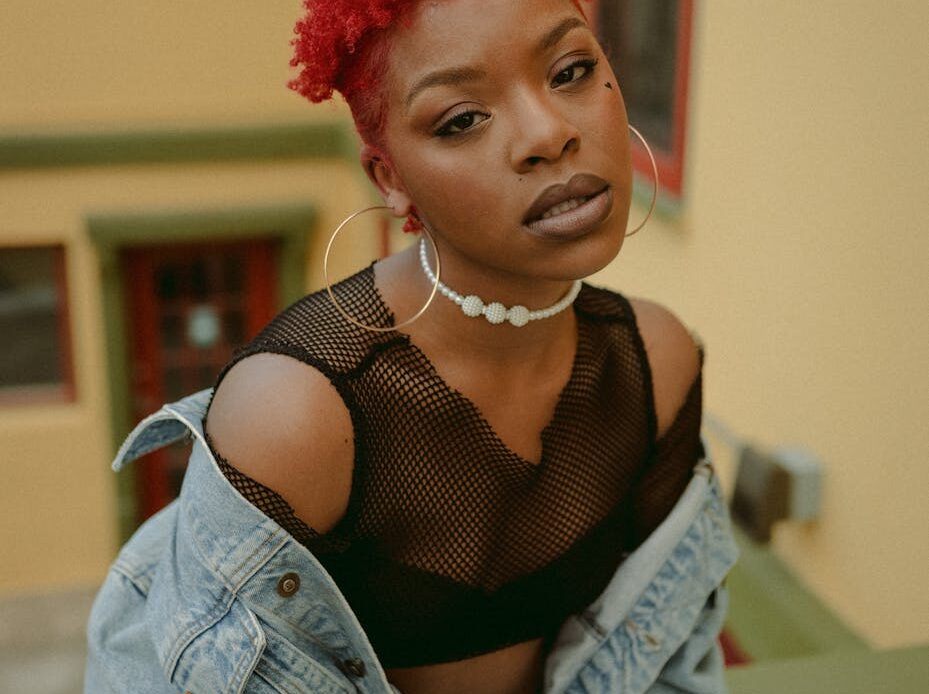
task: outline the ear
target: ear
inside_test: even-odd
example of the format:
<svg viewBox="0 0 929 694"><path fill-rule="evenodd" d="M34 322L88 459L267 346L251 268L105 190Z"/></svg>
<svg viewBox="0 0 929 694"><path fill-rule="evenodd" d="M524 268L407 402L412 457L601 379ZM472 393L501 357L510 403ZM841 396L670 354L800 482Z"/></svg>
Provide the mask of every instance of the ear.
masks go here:
<svg viewBox="0 0 929 694"><path fill-rule="evenodd" d="M386 206L391 207L394 215L401 218L409 215L413 207L412 201L401 179L393 166L380 151L368 144L362 146L360 157L362 166L371 182L375 185L383 198Z"/></svg>

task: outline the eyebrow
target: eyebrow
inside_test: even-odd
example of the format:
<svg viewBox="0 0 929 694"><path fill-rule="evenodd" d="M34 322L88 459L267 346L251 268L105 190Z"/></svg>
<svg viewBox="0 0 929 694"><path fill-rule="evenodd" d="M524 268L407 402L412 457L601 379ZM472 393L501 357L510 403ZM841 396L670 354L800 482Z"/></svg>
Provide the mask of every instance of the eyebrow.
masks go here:
<svg viewBox="0 0 929 694"><path fill-rule="evenodd" d="M585 22L576 16L572 16L562 21L557 25L542 38L538 45L538 51L543 52L548 50L555 46L567 33L576 28L587 26Z"/></svg>
<svg viewBox="0 0 929 694"><path fill-rule="evenodd" d="M438 70L427 74L422 78L410 89L405 100L405 104L408 109L416 96L424 90L438 86L453 86L468 82L476 81L486 76L486 71L474 67L462 66ZM577 17L570 17L565 19L544 35L537 45L537 52L545 52L553 47L568 33L575 28L587 26L585 22Z"/></svg>
<svg viewBox="0 0 929 694"><path fill-rule="evenodd" d="M416 95L428 88L447 85L455 85L478 80L486 76L486 71L473 67L453 67L432 72L420 79L411 89L406 98L406 106L409 107Z"/></svg>

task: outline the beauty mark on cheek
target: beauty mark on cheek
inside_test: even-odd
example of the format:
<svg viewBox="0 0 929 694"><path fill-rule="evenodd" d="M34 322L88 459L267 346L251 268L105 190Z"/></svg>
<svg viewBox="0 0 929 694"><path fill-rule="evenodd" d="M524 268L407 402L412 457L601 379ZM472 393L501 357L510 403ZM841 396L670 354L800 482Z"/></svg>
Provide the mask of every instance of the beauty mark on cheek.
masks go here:
<svg viewBox="0 0 929 694"><path fill-rule="evenodd" d="M612 85L610 82L606 82L604 86L609 89L612 90Z"/></svg>

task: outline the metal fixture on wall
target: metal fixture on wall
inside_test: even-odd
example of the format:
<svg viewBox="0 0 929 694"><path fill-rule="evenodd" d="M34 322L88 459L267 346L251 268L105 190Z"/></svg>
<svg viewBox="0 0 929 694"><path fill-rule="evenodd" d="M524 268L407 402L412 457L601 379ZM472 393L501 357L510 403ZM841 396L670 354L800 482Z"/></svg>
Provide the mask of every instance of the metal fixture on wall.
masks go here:
<svg viewBox="0 0 929 694"><path fill-rule="evenodd" d="M809 521L818 517L821 505L823 469L820 459L803 447L780 447L770 450L764 449L735 434L729 427L716 418L708 415L705 424L708 431L733 450L737 466L735 487L731 503L732 517L754 540L765 543L770 541L775 523L786 520Z"/></svg>

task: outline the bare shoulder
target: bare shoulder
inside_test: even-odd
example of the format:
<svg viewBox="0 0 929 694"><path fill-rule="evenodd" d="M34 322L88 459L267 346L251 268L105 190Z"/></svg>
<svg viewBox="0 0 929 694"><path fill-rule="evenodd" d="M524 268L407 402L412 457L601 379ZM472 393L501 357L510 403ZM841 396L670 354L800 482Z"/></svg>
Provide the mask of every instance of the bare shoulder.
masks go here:
<svg viewBox="0 0 929 694"><path fill-rule="evenodd" d="M257 354L239 361L221 381L210 407L206 427L217 452L233 466L253 479L277 492L293 507L297 516L321 534L331 530L345 513L351 488L354 448L351 417L341 397L327 378L314 368L289 357L272 354Z"/></svg>
<svg viewBox="0 0 929 694"><path fill-rule="evenodd" d="M660 438L672 424L700 370L700 359L696 344L689 331L673 313L663 306L649 300L630 298L637 322L645 347L652 374L658 433Z"/></svg>

